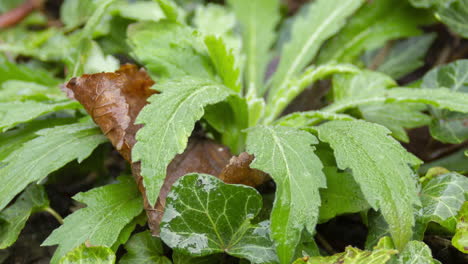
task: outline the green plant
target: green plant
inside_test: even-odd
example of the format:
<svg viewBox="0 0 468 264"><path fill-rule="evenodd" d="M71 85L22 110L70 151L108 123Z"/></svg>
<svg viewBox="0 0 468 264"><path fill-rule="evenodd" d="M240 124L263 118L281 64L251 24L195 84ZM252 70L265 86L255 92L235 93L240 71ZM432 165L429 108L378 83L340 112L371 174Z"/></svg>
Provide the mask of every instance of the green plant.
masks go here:
<svg viewBox="0 0 468 264"><path fill-rule="evenodd" d="M115 263L114 253L123 243L128 252L120 263L170 263L158 238L151 237L148 230L131 236L136 226L148 223L153 234L160 233L163 242L174 250L173 263L218 263L227 254L256 263L334 263L338 260L374 263L404 263L419 258L426 263L436 263L427 245L421 242L428 225L436 223L453 236L454 245L465 253L467 231L464 217L468 179L458 172L429 173L420 178L417 173L422 161L404 149L398 141L409 142L406 129L428 125L434 138L445 143L461 143L467 139L466 119L468 111L468 60L461 60L432 69L421 80L400 88L395 80L416 70L435 36L421 32L420 26L434 23L433 11L413 8L409 2L421 7L420 1L317 0L303 7L299 13L281 25L281 34L275 33L282 17L279 0L229 0L226 7L214 4L180 7L168 0L136 2L110 0L88 1L66 1L62 7L63 28L28 32L27 22L1 34L0 50L11 56L23 55L32 58L28 64L14 63L5 56L0 57L0 193L0 244L4 249L13 243L31 212L52 211L42 189L48 175L74 160L83 161L101 144L109 140L131 164L136 183L128 176L120 176L119 182L77 194L74 199L87 205L64 219L63 224L50 235L42 245L59 245L51 263L73 263L81 253L103 263ZM318 223L323 223L339 215L360 212L369 229L366 251L350 247L343 253L322 258L313 238ZM196 156L188 144L197 122L204 136L228 147L237 157L223 163L219 171L215 166L191 171L185 176L172 174L171 163L178 154ZM326 97L328 103L323 109L282 114L304 90L320 80L332 78L332 86ZM224 183L209 172L229 183L241 183L246 179L258 185L271 178L276 185L274 201L262 203L262 195L252 187ZM127 65L113 74L119 65L118 60L110 54L128 54L149 72ZM53 72L57 64L66 66L65 79L59 79ZM276 58L280 60L273 74L266 74L269 63ZM68 99L57 87L64 82L69 82L63 90L81 103ZM225 153L210 154L214 146L200 150L216 157ZM162 187L175 181L170 192ZM466 37L466 27L455 30ZM463 0L456 5L468 6ZM84 110L92 116L99 129Z"/></svg>

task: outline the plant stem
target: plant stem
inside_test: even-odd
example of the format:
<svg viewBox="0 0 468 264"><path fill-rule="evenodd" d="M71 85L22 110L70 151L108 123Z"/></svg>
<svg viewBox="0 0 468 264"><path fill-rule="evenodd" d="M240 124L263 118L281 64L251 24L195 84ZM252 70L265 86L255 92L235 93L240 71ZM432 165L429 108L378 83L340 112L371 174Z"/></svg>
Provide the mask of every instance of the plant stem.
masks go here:
<svg viewBox="0 0 468 264"><path fill-rule="evenodd" d="M331 255L336 254L336 252L333 248L320 233L317 232L315 236L315 237L317 240L327 252L328 253Z"/></svg>
<svg viewBox="0 0 468 264"><path fill-rule="evenodd" d="M46 207L42 210L46 212L47 212L53 216L60 224L63 224L64 223L63 219L55 210L50 207Z"/></svg>

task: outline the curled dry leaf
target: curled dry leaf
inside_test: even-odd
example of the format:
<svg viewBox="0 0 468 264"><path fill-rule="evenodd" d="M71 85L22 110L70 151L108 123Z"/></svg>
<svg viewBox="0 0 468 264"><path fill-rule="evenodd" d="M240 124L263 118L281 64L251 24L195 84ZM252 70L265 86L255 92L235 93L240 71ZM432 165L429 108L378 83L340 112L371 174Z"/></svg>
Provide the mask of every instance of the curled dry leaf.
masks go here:
<svg viewBox="0 0 468 264"><path fill-rule="evenodd" d="M131 162L131 149L136 142L135 137L136 133L142 125L135 125L134 123L137 116L141 109L146 105L148 97L158 92L149 88L155 83L143 69L139 69L134 65L126 64L114 73L110 72L106 73L86 74L80 77L71 79L66 86L66 91L68 96L79 101L108 138L120 153L127 161Z"/></svg>
<svg viewBox="0 0 468 264"><path fill-rule="evenodd" d="M174 182L183 175L194 172L210 174L218 177L228 183L240 183L255 187L270 179L266 173L249 167L254 157L245 152L236 157L232 155L227 147L205 138L197 136L191 137L185 151L174 158L167 168L167 175L159 195L156 205L149 204L140 172L140 162L132 163L131 156L131 150L136 142L135 135L142 125L134 125L135 120L142 108L146 105L148 97L158 92L149 88L155 83L143 69L139 69L134 65L127 64L122 66L119 70L113 73L107 73L87 74L70 80L64 89L68 96L79 101L115 147L124 158L132 164L132 173L143 196L144 205L148 218L148 224L154 235L159 235L159 224L163 216L166 198Z"/></svg>

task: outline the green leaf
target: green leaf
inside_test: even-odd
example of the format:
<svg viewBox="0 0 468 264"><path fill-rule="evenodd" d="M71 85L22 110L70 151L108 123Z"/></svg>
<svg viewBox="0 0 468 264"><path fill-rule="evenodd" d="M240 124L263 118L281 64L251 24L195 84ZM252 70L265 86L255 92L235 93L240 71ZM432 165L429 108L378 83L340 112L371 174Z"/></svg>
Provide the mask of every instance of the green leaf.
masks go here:
<svg viewBox="0 0 468 264"><path fill-rule="evenodd" d="M390 232L389 227L382 214L373 210L369 210L367 213L367 220L368 232L365 243L365 248L367 249L371 249L375 246L376 246L378 242L381 238L386 236L390 236Z"/></svg>
<svg viewBox="0 0 468 264"><path fill-rule="evenodd" d="M37 137L36 132L42 129L46 128L50 128L59 125L63 125L71 123L77 120L73 118L68 118L53 118L37 119L21 125L16 128L0 134L0 161L4 160L11 153L17 149L21 148L23 144Z"/></svg>
<svg viewBox="0 0 468 264"><path fill-rule="evenodd" d="M93 13L99 1L87 0L65 0L60 7L60 20L65 24L65 30L71 30L77 27L86 23L89 18Z"/></svg>
<svg viewBox="0 0 468 264"><path fill-rule="evenodd" d="M162 244L159 238L153 237L149 231L145 231L140 233L139 233L132 236L125 246L127 252L122 258L119 262L119 264L130 264L134 263L145 264L171 264L172 262L166 257L164 255Z"/></svg>
<svg viewBox="0 0 468 264"><path fill-rule="evenodd" d="M345 24L347 18L365 2L361 0L317 0L311 4L303 7L307 9L304 16L297 17L292 26L291 35L291 40L285 44L281 54L278 69L272 78L272 89L269 93L269 101L271 101L271 96L275 95L279 90L283 90L288 85L290 80L297 76L311 61L317 53L323 42L339 31Z"/></svg>
<svg viewBox="0 0 468 264"><path fill-rule="evenodd" d="M398 103L388 104L376 103L360 106L359 109L363 118L368 121L380 124L385 126L391 130L394 137L405 142L410 141L404 128L410 128L419 127L430 123L430 117L420 112L426 109L425 104L405 103ZM388 89L396 85L393 79L381 73L368 71L364 71L357 74L345 74L335 75L333 81L333 92L336 102L347 100L354 98L364 98L383 93Z"/></svg>
<svg viewBox="0 0 468 264"><path fill-rule="evenodd" d="M269 173L276 183L276 195L273 210L271 216L271 236L275 240L277 252L281 263L290 263L294 254L295 249L301 237L302 230L306 227L309 233L314 232L318 217L320 202L319 188L325 188L325 176L322 171L322 165L319 159L315 154L312 145L318 143L317 139L311 134L294 128L274 126L276 127L258 126L248 130L247 143L247 152L255 155L255 159L250 166Z"/></svg>
<svg viewBox="0 0 468 264"><path fill-rule="evenodd" d="M403 250L398 256L397 260L391 263L394 264L406 264L410 263L425 264L433 264L440 263L435 261L432 257L431 249L424 243L419 241L410 241Z"/></svg>
<svg viewBox="0 0 468 264"><path fill-rule="evenodd" d="M180 253L196 256L204 256L217 253L226 253L238 257L247 259L254 263L270 263L276 259L272 243L268 236L268 222L263 222L258 225L251 224L251 220L259 213L262 205L262 198L256 190L247 186L226 184L213 176L204 174L189 174L179 179L172 187L171 191L167 197L165 213L161 225L161 238L169 246Z"/></svg>
<svg viewBox="0 0 468 264"><path fill-rule="evenodd" d="M461 36L468 39L468 0L439 1L441 0L438 0L435 6L436 11L435 14L438 19L442 22L450 27L450 29L461 35Z"/></svg>
<svg viewBox="0 0 468 264"><path fill-rule="evenodd" d="M220 254L210 255L202 257L193 257L189 255L185 255L179 252L174 251L172 256L173 262L175 264L208 264L219 263L223 262L224 254Z"/></svg>
<svg viewBox="0 0 468 264"><path fill-rule="evenodd" d="M222 143L229 147L232 153L239 153L243 151L245 144L245 133L242 131L247 128L249 124L248 108L248 104L246 99L236 94L228 97L225 101L212 105L208 105L205 109L205 113L203 117L209 124L211 126L221 134L221 143Z"/></svg>
<svg viewBox="0 0 468 264"><path fill-rule="evenodd" d="M371 96L360 98L348 98L332 104L322 109L322 111L333 112L340 112L363 105L379 103L422 103L434 106L439 108L466 113L468 112L468 95L460 92L453 92L445 88L435 89L424 89L402 88L394 88L387 90L383 90Z"/></svg>
<svg viewBox="0 0 468 264"><path fill-rule="evenodd" d="M82 106L77 102L66 99L67 100L63 100L52 102L46 102L26 101L0 102L0 131L3 132L13 127L18 124L27 122L33 119L38 117L49 113L67 109L77 109Z"/></svg>
<svg viewBox="0 0 468 264"><path fill-rule="evenodd" d="M236 65L235 58L232 52L232 50L228 50L222 38L217 37L210 35L205 38L205 43L214 66L218 74L221 78L225 86L231 89L235 92L239 93L241 90L239 79L240 73L238 68Z"/></svg>
<svg viewBox="0 0 468 264"><path fill-rule="evenodd" d="M0 84L6 81L11 80L18 80L30 82L34 82L43 85L48 86L52 86L59 85L60 81L51 76L49 72L41 69L34 69L30 68L25 65L17 64L11 62L7 59L4 56L0 55Z"/></svg>
<svg viewBox="0 0 468 264"><path fill-rule="evenodd" d="M452 244L459 250L464 253L468 253L468 202L465 202L462 207L457 218L457 221L456 232L452 239Z"/></svg>
<svg viewBox="0 0 468 264"><path fill-rule="evenodd" d="M137 142L132 151L132 159L134 162L141 161L141 173L150 205L155 203L166 175L166 168L175 155L183 152L186 146L188 138L193 130L195 124L203 115L205 106L223 101L230 95L231 91L224 86L213 81L197 79L187 77L177 80L169 81L155 86L155 89L163 92L152 96L147 100L151 103L144 107L137 118L136 123L146 125L139 130L136 136Z"/></svg>
<svg viewBox="0 0 468 264"><path fill-rule="evenodd" d="M49 87L38 84L33 82L29 82L16 80L9 80L0 85L0 102L27 101L27 100L40 101L55 101L66 98L64 94L60 90L55 87Z"/></svg>
<svg viewBox="0 0 468 264"><path fill-rule="evenodd" d="M89 50L86 51L86 58L83 64L83 73L90 74L94 73L109 72L113 72L117 70L120 66L120 62L114 57L110 55L105 55L98 44L92 40Z"/></svg>
<svg viewBox="0 0 468 264"><path fill-rule="evenodd" d="M38 137L25 143L0 162L0 210L4 208L9 202L31 182L43 180L49 174L62 167L69 162L76 159L80 162L90 155L93 150L100 144L107 140L96 126L89 122L60 126L52 128L43 129L37 132Z"/></svg>
<svg viewBox="0 0 468 264"><path fill-rule="evenodd" d="M328 112L318 111L306 111L302 112L295 112L291 114L285 116L274 122L274 124L284 126L300 128L314 125L327 120L356 120L352 116L344 114L337 114Z"/></svg>
<svg viewBox="0 0 468 264"><path fill-rule="evenodd" d="M375 49L383 45L389 40L418 35L422 32L418 26L432 22L432 19L427 11L413 8L407 1L380 0L378 1L369 2L354 15L340 33L328 42L326 46L322 49L318 58L318 63L321 64L331 61L342 62L353 62L363 51Z"/></svg>
<svg viewBox="0 0 468 264"><path fill-rule="evenodd" d="M118 238L121 231L130 221L142 212L143 208L143 201L134 181L131 177L119 177L119 183L93 189L84 193L79 193L72 198L88 206L77 211L65 218L63 225L53 231L51 235L43 242L42 246L59 245L50 263L55 263L63 256L74 248L85 242L95 246L102 246L111 247Z"/></svg>
<svg viewBox="0 0 468 264"><path fill-rule="evenodd" d="M312 257L307 260L301 259L296 260L293 264L314 264L318 263L323 264L333 264L337 263L344 264L385 264L391 259L392 255L396 254L398 251L387 247L385 244L387 242L385 238L380 240L378 245L371 251L364 251L350 246L346 247L345 252L339 253L332 256L322 257Z"/></svg>
<svg viewBox="0 0 468 264"><path fill-rule="evenodd" d="M337 171L337 168L333 167L325 167L323 170L327 178L327 188L320 191L320 194L322 202L319 213L319 221L324 222L335 217L336 216L347 213L356 213L370 208L360 189L359 185L355 181L350 173L341 173Z"/></svg>
<svg viewBox="0 0 468 264"><path fill-rule="evenodd" d="M413 176L413 172L408 165L417 165L422 162L404 149L399 143L387 135L391 132L382 126L362 121L331 121L317 128L320 140L329 143L334 150L336 161L340 169L351 169L354 178L359 185L366 199L375 210L380 209L390 227L390 231L395 245L402 249L411 237L414 221L413 206L419 203L415 186L416 182Z"/></svg>
<svg viewBox="0 0 468 264"><path fill-rule="evenodd" d="M197 30L205 36L212 35L222 38L225 43L228 50L232 49L235 56L238 57L239 55L242 42L241 38L236 29L236 18L233 12L225 6L213 3L209 3L205 5L199 5L196 9L192 23Z"/></svg>
<svg viewBox="0 0 468 264"><path fill-rule="evenodd" d="M73 250L60 259L59 263L62 264L114 264L116 259L114 252L110 248L101 246L87 246L84 244L78 247Z"/></svg>
<svg viewBox="0 0 468 264"><path fill-rule="evenodd" d="M468 192L468 179L466 176L453 172L443 175L437 176L428 181L424 182L420 196L422 205L421 217L426 222L433 221L438 223L454 233L456 226L456 216L465 201L465 196Z"/></svg>
<svg viewBox="0 0 468 264"><path fill-rule="evenodd" d="M269 53L271 47L275 40L275 28L280 18L279 10L280 4L280 0L258 0L254 1L246 0L229 0L228 3L233 9L240 24L243 37L243 46L247 57L245 73L247 94L262 96L265 91L263 83L268 63L270 62L271 57Z"/></svg>
<svg viewBox="0 0 468 264"><path fill-rule="evenodd" d="M142 22L129 26L127 34L129 43L132 49L132 55L139 61L144 64L151 74L159 79L163 80L187 76L211 79L214 79L215 73L210 58L205 49L203 44L198 38L198 34L188 27L180 24L168 21L162 21L158 22Z"/></svg>
<svg viewBox="0 0 468 264"><path fill-rule="evenodd" d="M435 118L430 127L431 135L436 139L443 142L457 144L462 142L468 139L468 128L465 123L468 122L468 114L459 113L446 110L441 110L431 107L430 112ZM422 88L428 88L437 89L440 87L444 87L448 88L452 91L464 93L468 93L468 60L461 60L436 68L428 72L423 79Z"/></svg>
<svg viewBox="0 0 468 264"><path fill-rule="evenodd" d="M35 212L39 211L49 205L49 201L43 187L40 185L31 185L19 196L15 203L0 212L0 249L6 248L12 245L17 239L21 231L24 227L30 215Z"/></svg>
<svg viewBox="0 0 468 264"><path fill-rule="evenodd" d="M376 70L386 74L395 79L398 79L410 73L424 65L424 57L432 44L436 37L436 34L432 33L410 38L396 42L390 49L383 62L378 66ZM372 52L367 56L371 57L366 61L366 64L369 68L377 58L377 54L384 52L385 47Z"/></svg>
<svg viewBox="0 0 468 264"><path fill-rule="evenodd" d="M468 149L461 149L453 153L437 160L426 163L421 166L419 171L423 176L430 168L437 167L442 167L447 169L450 171L455 171L464 174L468 171L468 159L464 152Z"/></svg>
<svg viewBox="0 0 468 264"><path fill-rule="evenodd" d="M118 15L124 18L139 21L152 21L156 22L160 20L166 18L159 4L154 1L133 2L129 2L125 1L126 2L118 2L117 5L110 11L114 15Z"/></svg>
<svg viewBox="0 0 468 264"><path fill-rule="evenodd" d="M275 93L271 97L270 101L267 105L264 122L267 124L271 123L292 101L308 87L318 80L326 78L331 75L338 73L356 73L359 71L355 66L347 64L336 64L333 63L319 66L312 66L305 70L303 74L296 79L292 79L289 84L281 89L277 89Z"/></svg>

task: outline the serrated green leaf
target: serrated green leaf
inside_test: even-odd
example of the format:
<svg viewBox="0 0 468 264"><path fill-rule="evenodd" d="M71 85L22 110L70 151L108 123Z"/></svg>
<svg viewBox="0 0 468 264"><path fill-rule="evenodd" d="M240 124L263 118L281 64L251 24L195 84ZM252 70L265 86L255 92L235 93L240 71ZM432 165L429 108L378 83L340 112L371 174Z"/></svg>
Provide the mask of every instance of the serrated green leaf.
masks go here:
<svg viewBox="0 0 468 264"><path fill-rule="evenodd" d="M176 251L195 256L203 256L224 252L234 256L247 259L255 263L269 263L276 260L272 243L268 236L268 223L263 222L258 225L251 224L251 220L259 213L262 205L261 196L255 189L242 185L235 185L225 184L214 176L203 174L189 174L179 179L172 187L171 191L167 197L165 213L161 225L161 237L164 242Z"/></svg>
<svg viewBox="0 0 468 264"><path fill-rule="evenodd" d="M275 94L272 95L269 104L267 104L264 122L267 124L271 123L296 97L308 87L318 80L326 78L331 75L338 73L356 73L359 71L355 66L347 64L336 64L333 63L319 66L312 66L306 69L303 74L296 79L292 79L289 84L281 89L277 89Z"/></svg>
<svg viewBox="0 0 468 264"><path fill-rule="evenodd" d="M276 125L292 127L300 128L314 125L327 120L356 120L352 116L345 114L337 114L328 112L320 111L305 111L303 112L295 112L291 114L285 116L274 122L275 126Z"/></svg>
<svg viewBox="0 0 468 264"><path fill-rule="evenodd" d="M458 215L457 220L456 232L452 239L452 244L459 250L464 253L468 253L468 202L465 202L462 207Z"/></svg>
<svg viewBox="0 0 468 264"><path fill-rule="evenodd" d="M291 35L291 40L284 45L277 72L272 76L272 87L269 93L269 99L279 91L284 89L289 83L289 81L302 71L307 64L314 58L323 42L332 36L344 26L347 18L365 2L361 0L318 0L304 7L307 11L303 17L297 17L292 26Z"/></svg>
<svg viewBox="0 0 468 264"><path fill-rule="evenodd" d="M317 139L309 133L294 128L274 126L276 127L258 126L248 130L247 143L247 152L255 155L255 159L250 166L264 171L270 174L277 186L275 200L271 218L271 236L275 240L277 252L281 263L290 263L294 254L295 248L299 242L304 226L309 233L313 233L317 222L320 202L319 188L325 188L325 176L322 171L322 165L319 159L315 154L313 145L318 143Z"/></svg>
<svg viewBox="0 0 468 264"><path fill-rule="evenodd" d="M111 247L117 239L122 229L134 218L142 212L143 208L143 201L134 181L131 177L119 177L119 183L93 189L84 193L79 193L72 198L87 205L87 207L79 210L70 215L64 219L64 224L53 231L51 235L43 242L42 246L59 245L50 263L55 263L69 251L83 243L86 242L94 246L102 246Z"/></svg>
<svg viewBox="0 0 468 264"><path fill-rule="evenodd" d="M433 221L438 223L445 227L452 232L454 232L456 227L456 216L465 201L465 196L468 192L468 179L467 177L454 172L438 176L437 176L428 181L423 183L423 185L420 196L422 205L421 214L422 219L426 222Z"/></svg>
<svg viewBox="0 0 468 264"><path fill-rule="evenodd" d="M429 116L420 112L426 109L425 104L405 103L398 103L388 104L377 103L360 106L359 109L363 118L368 121L380 124L385 126L391 130L394 137L407 143L409 139L404 128L411 128L418 127L429 124L431 120ZM333 81L333 93L335 101L339 103L340 101L347 100L354 98L365 98L384 93L388 89L396 85L395 81L389 77L378 72L364 71L357 74L343 74L335 75Z"/></svg>
<svg viewBox="0 0 468 264"><path fill-rule="evenodd" d="M120 66L120 62L114 57L110 55L105 55L100 47L96 42L92 41L88 51L86 51L86 59L83 64L83 73L88 74L106 72L113 72L117 70Z"/></svg>
<svg viewBox="0 0 468 264"><path fill-rule="evenodd" d="M111 13L114 15L118 15L124 18L139 21L154 21L156 22L160 20L166 18L159 4L154 1L133 2L129 2L125 1L126 2L118 2L114 8L112 8Z"/></svg>
<svg viewBox="0 0 468 264"><path fill-rule="evenodd" d="M50 102L25 101L23 102L19 101L9 102L0 102L0 131L4 132L18 124L24 123L38 117L49 113L67 109L77 109L81 107L81 106L78 102L65 99L60 101Z"/></svg>
<svg viewBox="0 0 468 264"><path fill-rule="evenodd" d="M159 22L143 22L131 25L127 32L129 45L131 46L133 56L147 67L153 76L157 76L161 80L176 78L187 76L211 79L216 75L209 56L203 46L196 33L188 27L180 24L168 21L161 21Z"/></svg>
<svg viewBox="0 0 468 264"><path fill-rule="evenodd" d="M205 5L199 5L196 9L192 23L197 30L204 35L214 35L223 39L228 49L229 50L233 49L233 54L238 58L242 42L240 35L236 30L236 18L233 12L225 6L213 3L209 3Z"/></svg>
<svg viewBox="0 0 468 264"><path fill-rule="evenodd" d="M388 136L389 130L381 126L363 121L331 121L317 128L320 140L329 143L334 150L336 161L340 169L352 169L352 174L370 205L375 209L380 209L390 227L391 234L395 244L399 248L403 248L411 237L414 222L413 205L420 204L415 187L416 183L413 177L413 173L408 164L414 165L421 164L420 160L406 151L399 143Z"/></svg>
<svg viewBox="0 0 468 264"><path fill-rule="evenodd" d="M465 124L468 120L468 114L459 113L446 110L441 110L431 107L431 113L435 119L431 125L430 128L431 135L436 139L443 142L457 144L462 142L468 139L468 128ZM440 87L444 87L448 88L452 91L464 93L468 93L468 60L460 60L455 62L433 69L424 76L421 88L426 88L437 89Z"/></svg>
<svg viewBox="0 0 468 264"><path fill-rule="evenodd" d="M45 119L37 119L21 125L16 128L0 134L0 162L3 160L11 153L15 150L20 148L25 143L37 137L36 132L42 129L46 128L50 128L59 125L63 125L71 123L77 120L73 118L47 118Z"/></svg>
<svg viewBox="0 0 468 264"><path fill-rule="evenodd" d="M322 109L323 111L334 112L340 112L363 105L379 103L422 103L434 106L443 109L447 109L464 113L468 113L468 95L464 93L453 92L445 88L435 89L424 89L402 88L393 88L388 90L383 90L377 94L363 98L348 98L335 103Z"/></svg>
<svg viewBox="0 0 468 264"><path fill-rule="evenodd" d="M243 46L247 57L245 73L246 80L245 85L249 94L261 96L264 94L265 90L263 83L267 67L271 57L269 51L275 39L274 30L280 18L279 10L280 4L280 0L258 0L254 1L246 0L229 0L228 3L233 9L240 24L243 37Z"/></svg>
<svg viewBox="0 0 468 264"><path fill-rule="evenodd" d="M44 179L47 175L63 166L69 162L76 159L80 162L90 155L93 150L100 144L107 140L96 126L89 122L60 126L52 128L43 129L37 132L38 137L23 144L23 146L17 149L0 162L0 203L0 209L2 209L20 192L30 183Z"/></svg>
<svg viewBox="0 0 468 264"><path fill-rule="evenodd" d="M45 71L41 69L31 69L25 65L17 64L11 62L7 59L4 56L0 55L0 84L6 81L11 80L19 80L29 82L34 82L43 85L47 86L51 86L58 85L60 81L51 76L50 73Z"/></svg>
<svg viewBox="0 0 468 264"><path fill-rule="evenodd" d="M398 251L388 248L386 244L387 240L385 238L380 240L378 245L371 251L364 251L350 246L346 247L345 252L339 253L332 256L322 257L312 257L306 260L302 259L295 260L294 264L333 264L337 263L344 264L385 264L391 259L392 255L395 255Z"/></svg>
<svg viewBox="0 0 468 264"><path fill-rule="evenodd" d="M126 243L125 248L127 252L122 258L119 262L119 264L131 264L135 263L144 264L170 264L172 263L168 258L164 256L163 248L160 239L151 235L150 231L146 231L133 235L130 240Z"/></svg>
<svg viewBox="0 0 468 264"><path fill-rule="evenodd" d="M0 85L0 102L26 101L30 100L35 101L55 101L66 98L64 94L60 90L55 87L49 87L32 82L29 82L17 80L9 80Z"/></svg>
<svg viewBox="0 0 468 264"><path fill-rule="evenodd" d="M357 57L365 50L371 50L379 47L389 40L422 34L418 26L433 22L428 11L412 8L407 1L380 0L378 1L369 2L354 15L340 33L328 42L326 46L322 49L318 58L318 63L321 64L331 61L342 62L354 62Z"/></svg>
<svg viewBox="0 0 468 264"><path fill-rule="evenodd" d="M432 33L410 38L396 42L390 49L384 61L378 66L376 70L386 74L395 79L401 78L424 65L423 59L431 45L436 38L436 34ZM380 52L384 52L385 47L366 54L368 58L365 63L368 67L372 66L373 61Z"/></svg>
<svg viewBox="0 0 468 264"><path fill-rule="evenodd" d="M116 259L114 252L110 248L101 246L87 246L84 244L78 247L73 250L60 259L59 264L114 264Z"/></svg>
<svg viewBox="0 0 468 264"><path fill-rule="evenodd" d="M370 207L367 202L362 193L359 186L349 173L341 173L337 171L337 168L333 167L324 167L323 170L327 178L327 188L320 191L321 200L322 202L319 213L319 221L324 222L341 214L350 213L354 213L366 210Z"/></svg>
<svg viewBox="0 0 468 264"><path fill-rule="evenodd" d="M397 260L392 262L392 264L408 264L412 263L423 264L433 264L440 263L435 261L432 257L432 253L430 248L424 243L419 241L410 241L403 250L398 256Z"/></svg>
<svg viewBox="0 0 468 264"><path fill-rule="evenodd" d="M225 86L231 89L235 92L239 93L241 90L239 79L240 74L239 69L236 65L235 58L232 51L228 49L224 42L222 38L209 35L204 40L207 49L217 73L221 78Z"/></svg>
<svg viewBox="0 0 468 264"><path fill-rule="evenodd" d="M195 124L203 115L205 106L223 101L230 95L231 91L221 84L208 80L203 80L186 77L181 79L166 82L155 86L155 89L163 92L152 96L147 100L151 103L144 107L137 118L136 123L146 125L139 130L136 136L137 142L132 151L132 159L134 162L141 161L141 173L150 205L155 204L161 187L166 176L166 168L175 155L183 152L186 146L188 138L193 130Z"/></svg>
<svg viewBox="0 0 468 264"><path fill-rule="evenodd" d="M17 239L26 222L31 214L44 208L49 205L49 201L43 187L40 185L31 185L19 196L15 203L0 212L0 249L6 248L12 245Z"/></svg>

